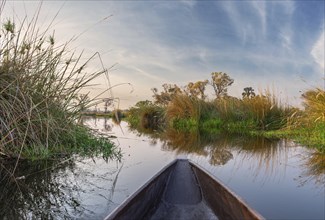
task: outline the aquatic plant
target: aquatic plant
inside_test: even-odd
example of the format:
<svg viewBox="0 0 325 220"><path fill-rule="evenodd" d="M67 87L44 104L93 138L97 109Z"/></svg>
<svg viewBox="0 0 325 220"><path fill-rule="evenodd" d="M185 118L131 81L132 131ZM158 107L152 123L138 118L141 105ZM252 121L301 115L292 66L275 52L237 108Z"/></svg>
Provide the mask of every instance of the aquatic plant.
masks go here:
<svg viewBox="0 0 325 220"><path fill-rule="evenodd" d="M166 116L168 121L172 121L174 119L188 119L190 118L197 121L199 120L200 116L201 107L199 99L195 97L191 97L187 95L175 95L167 107L166 112Z"/></svg>
<svg viewBox="0 0 325 220"><path fill-rule="evenodd" d="M166 120L165 119L165 110L163 107L156 105L149 101L140 101L133 107L128 110L126 114L126 119L129 123L131 127L135 128L150 129L157 130L162 129L165 125Z"/></svg>
<svg viewBox="0 0 325 220"><path fill-rule="evenodd" d="M82 93L83 89L90 85L91 81L102 74L106 73L106 69L100 69L94 72L88 72L87 65L98 56L98 52L82 63L82 54L76 54L68 48L69 42L61 45L57 44L54 34L48 34L51 24L44 32L37 28L37 13L28 24L25 18L19 27L11 19L4 22L1 28L0 61L0 154L9 157L27 156L32 152L39 154L46 155L51 152L68 147L85 146L83 138L76 139L76 132L84 126L78 124L81 114L93 101L88 95ZM89 132L77 132L84 135L88 138ZM96 138L92 140L101 142L103 141ZM112 148L112 144L107 140L108 145Z"/></svg>
<svg viewBox="0 0 325 220"><path fill-rule="evenodd" d="M312 89L305 92L302 96L303 100L303 104L305 108L305 111L304 118L310 122L325 122L325 90L318 88L314 89Z"/></svg>
<svg viewBox="0 0 325 220"><path fill-rule="evenodd" d="M279 129L286 124L286 119L289 115L290 107L282 104L280 100L276 96L276 95L271 93L271 92L267 90L264 92L250 98L244 98L242 101L244 109L245 114L246 114L251 118L257 122L260 129L265 130L272 130Z"/></svg>
<svg viewBox="0 0 325 220"><path fill-rule="evenodd" d="M246 115L243 108L244 107L242 102L240 99L233 97L229 96L225 97L214 100L213 104L214 104L215 111L217 111L219 117L224 121L233 121L242 120L246 119Z"/></svg>

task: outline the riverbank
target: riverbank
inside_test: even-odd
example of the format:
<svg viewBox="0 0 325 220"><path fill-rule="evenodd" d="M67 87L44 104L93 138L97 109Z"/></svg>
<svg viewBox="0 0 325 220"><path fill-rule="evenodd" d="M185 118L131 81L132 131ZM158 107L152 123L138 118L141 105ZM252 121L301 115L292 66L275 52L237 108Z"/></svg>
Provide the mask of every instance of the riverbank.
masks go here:
<svg viewBox="0 0 325 220"><path fill-rule="evenodd" d="M143 130L148 129L158 130L175 129L181 131L197 131L208 134L217 134L221 132L252 136L261 136L269 138L283 138L290 139L307 146L317 148L320 152L325 153L325 118L324 114L325 104L325 91L321 89L311 89L302 94L302 101L304 106L303 110L284 104L273 94L268 91L256 95L250 87L249 94L244 92L242 98L237 98L226 95L222 97L218 97L213 100L205 100L204 95L196 96L181 90L177 85L173 85L173 90L166 90L160 93L154 93L154 101L140 101L126 113L126 119L132 127L137 127ZM249 91L246 87L244 91Z"/></svg>

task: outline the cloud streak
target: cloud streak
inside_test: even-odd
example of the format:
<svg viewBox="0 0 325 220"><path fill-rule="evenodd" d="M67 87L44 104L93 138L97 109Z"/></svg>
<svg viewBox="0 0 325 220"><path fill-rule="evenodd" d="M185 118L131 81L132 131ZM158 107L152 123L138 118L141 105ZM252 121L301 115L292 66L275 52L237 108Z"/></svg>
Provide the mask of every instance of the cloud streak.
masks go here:
<svg viewBox="0 0 325 220"><path fill-rule="evenodd" d="M325 67L324 66L325 59L324 55L325 45L324 46L325 38L325 32L323 31L319 38L315 43L311 51L311 54L315 60L315 62L319 65L323 72L324 72Z"/></svg>

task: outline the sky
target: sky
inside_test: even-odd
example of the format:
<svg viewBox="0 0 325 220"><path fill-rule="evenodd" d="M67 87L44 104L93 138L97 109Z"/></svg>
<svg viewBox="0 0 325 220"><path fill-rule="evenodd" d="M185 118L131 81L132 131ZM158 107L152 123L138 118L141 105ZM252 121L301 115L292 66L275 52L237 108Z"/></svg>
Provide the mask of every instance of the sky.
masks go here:
<svg viewBox="0 0 325 220"><path fill-rule="evenodd" d="M158 1L151 0L143 1L125 1L43 1L39 21L40 27L45 27L55 17L53 27L58 42L66 42L74 36L79 37L71 43L71 49L84 50L85 59L98 51L106 69L109 68L110 81L114 97L119 97L119 108L127 108L142 100L152 100L151 88L155 87L161 90L161 84L168 83L183 86L192 81L211 79L211 72L226 72L235 82L228 90L230 95L240 97L244 87L251 87L260 92L269 89L286 103L295 106L301 105L301 92L317 87L324 88L324 33L325 21L324 16L325 8L324 1L287 1L283 0L259 1L190 1L186 0L174 1L170 0ZM4 20L9 17L19 23L24 17L31 18L39 4L39 1L7 1L0 20ZM96 80L90 94L95 95L108 88L107 80L103 77ZM213 92L210 87L206 92L212 100ZM99 64L95 61L90 68L100 68ZM109 97L111 93L103 93L102 98Z"/></svg>

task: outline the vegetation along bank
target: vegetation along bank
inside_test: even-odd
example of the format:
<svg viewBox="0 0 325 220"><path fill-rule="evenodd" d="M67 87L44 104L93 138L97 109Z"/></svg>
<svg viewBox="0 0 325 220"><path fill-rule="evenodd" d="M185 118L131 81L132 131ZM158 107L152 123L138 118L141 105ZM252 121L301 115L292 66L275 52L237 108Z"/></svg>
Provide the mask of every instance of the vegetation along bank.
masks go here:
<svg viewBox="0 0 325 220"><path fill-rule="evenodd" d="M320 152L325 152L325 90L318 88L310 89L302 94L303 109L296 108L281 102L277 96L266 90L257 94L252 87L247 87L243 89L242 98L233 97L228 95L228 88L232 85L234 81L228 74L221 72L212 72L210 80L191 82L182 87L175 84L166 84L162 85L163 89L159 92L158 88L153 88L153 101L140 101L135 106L130 108L127 113L127 119L132 127L137 127L141 129L147 129L162 130L171 128L181 131L200 130L198 131L211 134L225 132L243 135L261 135L270 138L289 138L309 146L316 147ZM205 93L207 86L212 86L215 96L213 99L208 99Z"/></svg>

